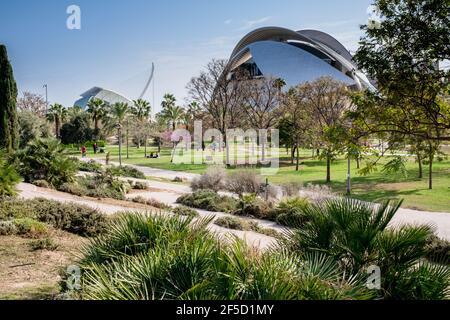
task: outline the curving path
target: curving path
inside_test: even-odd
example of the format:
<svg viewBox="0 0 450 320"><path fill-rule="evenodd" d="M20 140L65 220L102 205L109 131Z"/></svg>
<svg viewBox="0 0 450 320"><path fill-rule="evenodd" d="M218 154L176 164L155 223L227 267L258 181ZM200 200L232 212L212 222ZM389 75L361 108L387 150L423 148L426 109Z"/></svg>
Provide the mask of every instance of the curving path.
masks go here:
<svg viewBox="0 0 450 320"><path fill-rule="evenodd" d="M112 214L122 212L146 212L147 210L142 208L138 208L131 202L112 200L104 200L100 201L96 199L81 197L49 189L37 187L33 185L21 182L18 186L18 191L23 199L43 198L66 203L73 203L90 207L106 214ZM242 231L226 229L210 223L209 229L224 241L228 241L234 237L238 237L246 241L248 245L266 249L275 243L276 239L251 231ZM182 186L174 185L177 190L172 192L169 190L163 191L161 187L167 187L169 185L157 182L147 181L150 187L161 191L155 192L150 191L146 192L136 192L128 195L127 197L134 197L139 195L156 199L167 204L173 205L178 197L185 192L179 192ZM203 210L198 210L201 217L215 216L216 217L227 215L223 213L210 212Z"/></svg>

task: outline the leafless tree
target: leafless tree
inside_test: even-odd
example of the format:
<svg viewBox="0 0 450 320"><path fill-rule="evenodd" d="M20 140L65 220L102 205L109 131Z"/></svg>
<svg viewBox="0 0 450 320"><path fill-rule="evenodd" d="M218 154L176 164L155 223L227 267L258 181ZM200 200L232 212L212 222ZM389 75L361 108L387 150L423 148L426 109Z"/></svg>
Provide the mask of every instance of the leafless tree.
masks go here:
<svg viewBox="0 0 450 320"><path fill-rule="evenodd" d="M296 152L296 171L299 171L300 149L301 145L306 145L313 140L313 134L314 126L311 114L308 109L307 100L305 97L305 91L300 88L291 88L287 93L283 94L282 103L280 110L283 114L283 121L288 124L287 126L290 139L292 143L292 149L291 158L293 163L294 156Z"/></svg>
<svg viewBox="0 0 450 320"><path fill-rule="evenodd" d="M305 105L310 113L311 121L314 125L311 134L315 140L319 142L321 147L324 151L323 155L327 162L327 182L331 182L331 161L336 153L340 152L343 146L340 140L340 131L345 130L344 115L345 111L351 106L348 89L345 83L340 82L329 77L323 77L314 81L301 85L296 89L304 95Z"/></svg>
<svg viewBox="0 0 450 320"><path fill-rule="evenodd" d="M209 115L214 128L219 130L226 137L226 129L236 127L241 119L240 115L242 111L242 104L244 96L244 91L242 90L241 81L238 81L241 76L239 72L233 73L226 60L212 60L200 74L199 76L191 79L187 86L191 100L199 103L200 107L206 111Z"/></svg>
<svg viewBox="0 0 450 320"><path fill-rule="evenodd" d="M45 116L46 110L46 104L45 100L42 95L36 94L26 91L22 94L24 95L18 99L17 104L17 108L21 111L30 111L37 115L42 117Z"/></svg>
<svg viewBox="0 0 450 320"><path fill-rule="evenodd" d="M241 84L244 95L244 103L243 110L246 116L248 122L252 128L257 129L267 130L271 128L275 125L281 114L280 106L281 102L280 88L278 83L279 79L268 77L263 77L255 79L241 80ZM260 141L262 153L262 160L265 160L265 138Z"/></svg>

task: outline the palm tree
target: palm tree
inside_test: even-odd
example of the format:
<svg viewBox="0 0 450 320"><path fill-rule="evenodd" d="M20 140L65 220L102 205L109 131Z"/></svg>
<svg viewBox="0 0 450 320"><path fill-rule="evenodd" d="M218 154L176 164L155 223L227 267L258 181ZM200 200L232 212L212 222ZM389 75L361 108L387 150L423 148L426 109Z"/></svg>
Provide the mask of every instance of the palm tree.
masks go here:
<svg viewBox="0 0 450 320"><path fill-rule="evenodd" d="M276 78L278 79L275 79L273 84L275 88L279 90L279 91L283 90L281 89L286 86L286 84L285 80L281 78Z"/></svg>
<svg viewBox="0 0 450 320"><path fill-rule="evenodd" d="M140 126L144 128L145 158L147 157L147 144L148 136L147 138L148 125L148 121L150 117L151 113L151 107L149 102L143 99L133 100L133 105L131 111L138 121ZM140 138L138 138L138 148L140 148Z"/></svg>
<svg viewBox="0 0 450 320"><path fill-rule="evenodd" d="M56 103L52 105L51 105L48 111L47 117L49 121L54 122L55 124L55 134L58 139L60 136L60 131L62 123L66 118L68 113L66 108L63 105Z"/></svg>
<svg viewBox="0 0 450 320"><path fill-rule="evenodd" d="M197 120L199 113L200 115L201 110L200 105L196 102L194 101L189 104L186 111L183 116L183 120L185 127L186 125L186 130L190 131L190 125L191 125L193 121Z"/></svg>
<svg viewBox="0 0 450 320"><path fill-rule="evenodd" d="M278 96L277 96L279 104L280 102L281 104L282 96L282 90L287 84L285 80L281 78L278 78L274 80L273 85L275 89L277 89Z"/></svg>
<svg viewBox="0 0 450 320"><path fill-rule="evenodd" d="M67 108L67 120L70 121L71 121L77 117L82 115L83 113L83 108L79 106L72 106L74 107Z"/></svg>
<svg viewBox="0 0 450 320"><path fill-rule="evenodd" d="M119 163L121 167L122 165L122 157L121 153L122 149L122 127L125 120L126 119L129 112L129 105L126 103L117 103L113 104L110 110L110 115L114 124L117 129L118 136L119 150Z"/></svg>
<svg viewBox="0 0 450 320"><path fill-rule="evenodd" d="M286 242L280 243L281 248L289 248L300 253L320 252L335 260L344 269L347 274L355 276L366 272L368 267L373 266L379 267L382 275L381 285L384 298L397 299L408 299L422 295L423 299L439 296L449 292L448 287L450 283L450 267L444 266L435 268L430 262L423 261L426 254L426 245L433 235L433 228L426 225L402 226L394 228L387 228L403 202L385 202L377 205L348 198L338 198L324 201L319 204L309 205L302 210L302 216L305 221L292 231ZM436 283L436 279L442 279L441 274L446 278L441 285ZM412 280L420 277L419 281ZM432 286L434 291L429 290ZM424 296L430 294L428 298Z"/></svg>
<svg viewBox="0 0 450 320"><path fill-rule="evenodd" d="M172 126L172 130L175 131L178 123L181 122L184 110L180 107L175 105L176 101L176 98L171 94L166 94L163 99L164 99L162 103L161 102L162 109L161 114L164 119L168 122L168 124Z"/></svg>
<svg viewBox="0 0 450 320"><path fill-rule="evenodd" d="M87 112L90 113L94 122L94 126L96 134L97 135L99 131L99 121L104 117L105 113L105 103L104 101L100 99L95 98L90 100L89 99Z"/></svg>

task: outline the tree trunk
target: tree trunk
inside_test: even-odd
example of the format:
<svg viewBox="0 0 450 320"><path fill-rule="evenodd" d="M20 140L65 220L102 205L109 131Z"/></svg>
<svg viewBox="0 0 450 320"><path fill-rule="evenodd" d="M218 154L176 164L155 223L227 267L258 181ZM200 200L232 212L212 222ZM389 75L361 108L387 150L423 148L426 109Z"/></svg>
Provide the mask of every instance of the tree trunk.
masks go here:
<svg viewBox="0 0 450 320"><path fill-rule="evenodd" d="M297 145L296 150L296 171L299 171L299 165L300 155L299 148Z"/></svg>
<svg viewBox="0 0 450 320"><path fill-rule="evenodd" d="M126 136L126 158L129 159L129 129L128 122L127 120Z"/></svg>
<svg viewBox="0 0 450 320"><path fill-rule="evenodd" d="M162 139L158 138L158 151L159 155L161 152L161 140Z"/></svg>
<svg viewBox="0 0 450 320"><path fill-rule="evenodd" d="M316 157L315 156L315 151L313 147L312 152L312 158Z"/></svg>
<svg viewBox="0 0 450 320"><path fill-rule="evenodd" d="M349 152L348 156L347 171L347 195L350 195L351 193L351 156ZM358 160L358 157L357 158Z"/></svg>
<svg viewBox="0 0 450 320"><path fill-rule="evenodd" d="M433 169L434 153L431 146L430 145L429 163L429 189L432 190L433 188Z"/></svg>
<svg viewBox="0 0 450 320"><path fill-rule="evenodd" d="M420 154L418 154L417 157L417 159L419 167L419 174L418 178L421 179L423 178L423 167L422 158Z"/></svg>
<svg viewBox="0 0 450 320"><path fill-rule="evenodd" d="M360 157L358 153L356 156L356 159L357 169L360 169Z"/></svg>
<svg viewBox="0 0 450 320"><path fill-rule="evenodd" d="M327 160L326 158L327 166L327 173L326 182L329 183L331 182L331 157L327 151Z"/></svg>
<svg viewBox="0 0 450 320"><path fill-rule="evenodd" d="M60 137L60 122L58 117L56 118L55 119L55 134L57 139L61 138Z"/></svg>
<svg viewBox="0 0 450 320"><path fill-rule="evenodd" d="M174 123L173 121L172 128L172 135L173 133L176 129L175 121ZM176 143L177 142L173 141L173 149L175 149ZM171 161L172 163L172 160Z"/></svg>
<svg viewBox="0 0 450 320"><path fill-rule="evenodd" d="M262 141L261 144L261 161L265 161L265 141Z"/></svg>
<svg viewBox="0 0 450 320"><path fill-rule="evenodd" d="M94 127L96 132L98 132L99 128L99 124L98 123L99 121L97 117L95 117L94 120Z"/></svg>
<svg viewBox="0 0 450 320"><path fill-rule="evenodd" d="M121 153L122 149L121 129L119 127L118 131L118 135L119 151L119 163L121 167L122 165L122 157Z"/></svg>
<svg viewBox="0 0 450 320"><path fill-rule="evenodd" d="M292 146L291 153L291 163L293 166L294 162L295 154L296 150L296 146Z"/></svg>
<svg viewBox="0 0 450 320"><path fill-rule="evenodd" d="M148 139L146 135L144 139L146 140L144 141L145 151L144 149L145 158L147 158L147 141Z"/></svg>

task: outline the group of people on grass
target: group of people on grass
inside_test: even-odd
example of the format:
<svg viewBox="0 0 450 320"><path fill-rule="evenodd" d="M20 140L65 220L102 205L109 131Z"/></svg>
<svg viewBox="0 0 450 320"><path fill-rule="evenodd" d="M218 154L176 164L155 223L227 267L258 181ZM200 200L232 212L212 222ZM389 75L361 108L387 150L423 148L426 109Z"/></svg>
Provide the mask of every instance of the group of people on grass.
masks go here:
<svg viewBox="0 0 450 320"><path fill-rule="evenodd" d="M155 159L160 158L160 153L155 153L151 152L149 156L146 157L148 158ZM83 157L84 159L87 155L87 150L86 146L83 145L81 148L82 159ZM94 143L93 146L93 150L94 154L97 154L99 150L98 147L97 143Z"/></svg>

